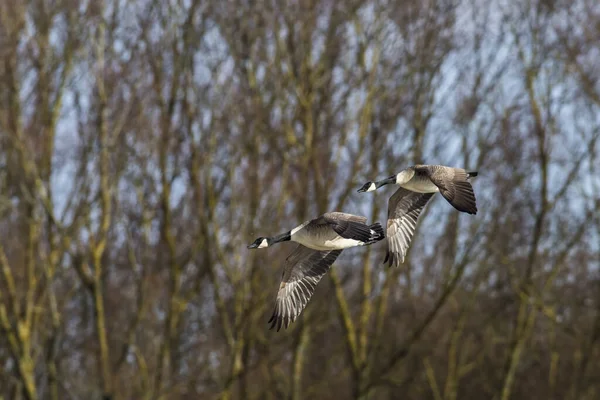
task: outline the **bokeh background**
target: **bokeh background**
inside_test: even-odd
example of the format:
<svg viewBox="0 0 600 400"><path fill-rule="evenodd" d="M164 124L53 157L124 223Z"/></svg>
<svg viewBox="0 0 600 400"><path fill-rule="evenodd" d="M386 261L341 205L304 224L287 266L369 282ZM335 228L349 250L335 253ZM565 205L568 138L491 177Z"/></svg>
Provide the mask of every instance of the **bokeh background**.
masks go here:
<svg viewBox="0 0 600 400"><path fill-rule="evenodd" d="M0 398L5 399L408 399L600 399L600 27L600 4L595 0L298 0L294 1L200 0L128 1L0 0ZM289 329L278 333L267 329L285 258L296 245L287 242L260 252L245 249L256 237L276 234L329 210L352 212L385 223L392 186L367 195L355 192L365 181L386 177L416 162L466 167L480 171L474 182L479 211L476 217L458 213L438 195L424 211L406 263L396 270L382 266L385 243L345 251L319 285L305 312Z"/></svg>

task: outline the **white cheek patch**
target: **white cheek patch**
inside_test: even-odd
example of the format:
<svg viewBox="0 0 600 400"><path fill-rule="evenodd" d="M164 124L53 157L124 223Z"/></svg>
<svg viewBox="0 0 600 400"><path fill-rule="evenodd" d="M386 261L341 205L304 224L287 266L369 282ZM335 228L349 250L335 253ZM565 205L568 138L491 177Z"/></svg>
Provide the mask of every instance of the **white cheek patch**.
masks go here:
<svg viewBox="0 0 600 400"><path fill-rule="evenodd" d="M367 192L374 191L377 189L375 183L372 182L367 190Z"/></svg>
<svg viewBox="0 0 600 400"><path fill-rule="evenodd" d="M264 238L258 247L259 248L264 248L268 247L268 241L265 239Z"/></svg>

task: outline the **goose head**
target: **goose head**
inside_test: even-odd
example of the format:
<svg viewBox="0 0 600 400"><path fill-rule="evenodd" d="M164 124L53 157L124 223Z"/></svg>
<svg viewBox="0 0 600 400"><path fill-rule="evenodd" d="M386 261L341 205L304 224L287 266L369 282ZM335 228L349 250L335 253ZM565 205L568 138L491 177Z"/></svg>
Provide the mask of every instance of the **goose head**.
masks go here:
<svg viewBox="0 0 600 400"><path fill-rule="evenodd" d="M271 243L271 238L261 237L259 237L251 244L246 247L249 249L253 249L264 248L268 247Z"/></svg>
<svg viewBox="0 0 600 400"><path fill-rule="evenodd" d="M370 182L366 182L361 188L356 191L360 193L364 192L368 192L373 191L377 189L375 182L369 181Z"/></svg>
<svg viewBox="0 0 600 400"><path fill-rule="evenodd" d="M366 183L359 189L358 190L359 194L361 192L369 192L374 191L379 188L388 184L397 184L397 175L394 175L390 177L379 181L373 181L375 182L370 181Z"/></svg>

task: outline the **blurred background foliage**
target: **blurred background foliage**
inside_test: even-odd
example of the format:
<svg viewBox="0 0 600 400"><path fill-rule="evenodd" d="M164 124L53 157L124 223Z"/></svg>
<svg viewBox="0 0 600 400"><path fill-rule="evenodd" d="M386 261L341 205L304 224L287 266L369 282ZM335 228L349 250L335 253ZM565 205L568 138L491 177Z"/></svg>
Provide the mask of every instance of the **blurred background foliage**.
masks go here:
<svg viewBox="0 0 600 400"><path fill-rule="evenodd" d="M600 161L600 4L595 0L347 0L246 1L194 0L135 1L129 0L0 0L0 396L5 399L436 399L600 399ZM381 265L385 243L345 251L321 283L304 313L287 331L267 330L284 260L294 244L258 251L245 249L254 238L282 232L327 210L357 213L385 224L390 188L366 195L355 192L365 181L386 177L418 161L479 170L474 185L480 212L475 216L461 215L437 196L422 216L409 256L402 268L388 269Z"/></svg>

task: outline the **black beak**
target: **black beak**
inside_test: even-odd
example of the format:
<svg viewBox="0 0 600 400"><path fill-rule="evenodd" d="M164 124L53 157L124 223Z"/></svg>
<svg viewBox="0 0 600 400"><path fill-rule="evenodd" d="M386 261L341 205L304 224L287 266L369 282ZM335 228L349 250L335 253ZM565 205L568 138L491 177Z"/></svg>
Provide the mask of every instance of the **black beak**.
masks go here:
<svg viewBox="0 0 600 400"><path fill-rule="evenodd" d="M249 245L248 244L247 249L254 249L258 247L258 244L257 243L253 243Z"/></svg>
<svg viewBox="0 0 600 400"><path fill-rule="evenodd" d="M365 183L361 188L357 190L357 192L362 193L362 192L366 192L372 183L372 182L368 181L370 182Z"/></svg>

